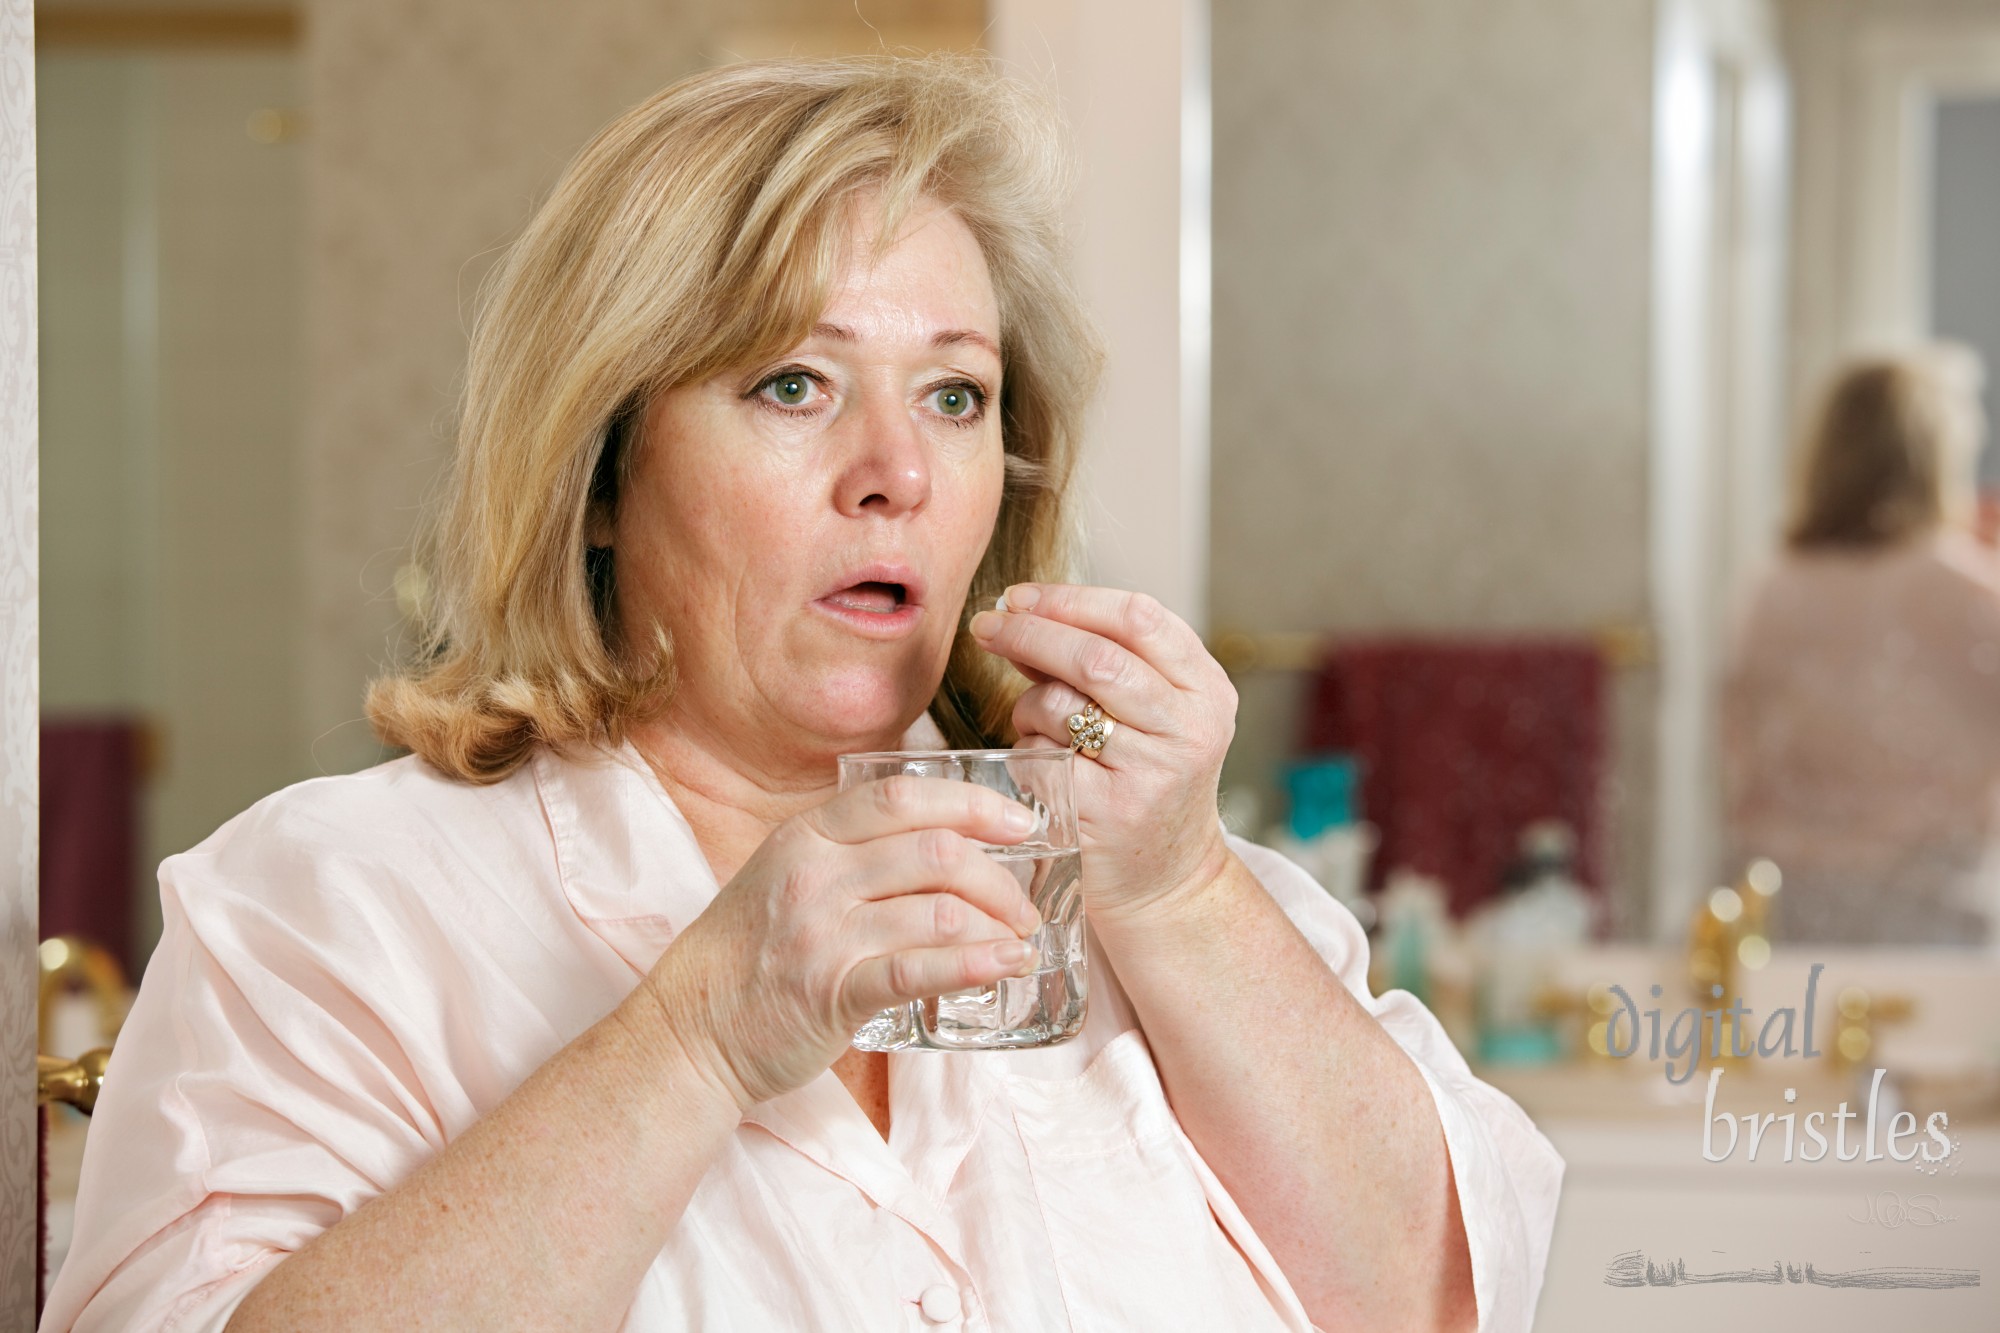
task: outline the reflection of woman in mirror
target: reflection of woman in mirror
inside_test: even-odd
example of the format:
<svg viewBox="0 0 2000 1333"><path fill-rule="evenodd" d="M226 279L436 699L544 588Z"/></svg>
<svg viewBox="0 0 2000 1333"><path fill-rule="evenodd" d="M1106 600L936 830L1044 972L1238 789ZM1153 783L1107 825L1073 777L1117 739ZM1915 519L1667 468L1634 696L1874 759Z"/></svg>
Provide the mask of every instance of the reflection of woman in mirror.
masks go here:
<svg viewBox="0 0 2000 1333"><path fill-rule="evenodd" d="M1786 549L1746 606L1726 684L1723 733L1732 855L1771 858L1783 871L1781 938L1859 944L1979 943L1992 940L2000 902L2000 564L1971 534L1977 458L1983 442L1979 361L1963 347L1937 346L1854 364L1832 384L1802 458Z"/></svg>
<svg viewBox="0 0 2000 1333"><path fill-rule="evenodd" d="M1294 865L1223 833L1215 803L1235 692L1188 624L1144 596L1065 583L1073 466L1098 352L1061 263L1063 164L1046 111L982 62L881 60L732 66L681 82L618 120L585 150L501 267L473 340L458 449L438 527L431 650L370 700L379 732L414 755L276 794L161 871L165 932L104 1087L49 1327L827 1329L1527 1328L1547 1251L1561 1163L1517 1107L1472 1075L1435 1020L1405 993L1371 997L1359 925ZM1074 747L1093 967L1085 1031L1050 1049L965 1054L856 1052L849 1038L879 1008L1025 974L1035 910L986 846L1021 840L1012 805L973 785L907 776L839 793L841 751L1063 743L1091 699L1117 721Z"/></svg>

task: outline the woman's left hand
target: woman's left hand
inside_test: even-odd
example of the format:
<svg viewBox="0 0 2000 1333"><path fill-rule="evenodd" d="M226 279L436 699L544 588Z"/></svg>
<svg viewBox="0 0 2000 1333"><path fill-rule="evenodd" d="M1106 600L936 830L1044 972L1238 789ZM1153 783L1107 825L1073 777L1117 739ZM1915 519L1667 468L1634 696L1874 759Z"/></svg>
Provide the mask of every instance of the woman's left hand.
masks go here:
<svg viewBox="0 0 2000 1333"><path fill-rule="evenodd" d="M1056 584L1019 584L1005 591L1006 612L985 611L973 617L969 628L983 648L1007 659L1034 682L1017 703L1012 720L1024 747L1071 744L1067 719L1093 700L1115 722L1098 758L1077 757L1076 798L1088 871L1085 890L1090 910L1101 919L1124 916L1199 890L1219 877L1229 857L1218 815L1217 798L1221 766L1234 732L1238 694L1192 628L1150 596L1106 588Z"/></svg>

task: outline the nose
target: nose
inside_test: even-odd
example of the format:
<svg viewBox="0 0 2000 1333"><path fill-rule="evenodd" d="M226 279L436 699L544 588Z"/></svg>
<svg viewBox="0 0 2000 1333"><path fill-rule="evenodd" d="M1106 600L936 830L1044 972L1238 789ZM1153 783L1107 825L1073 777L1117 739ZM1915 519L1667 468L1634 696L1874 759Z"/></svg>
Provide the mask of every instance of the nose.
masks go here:
<svg viewBox="0 0 2000 1333"><path fill-rule="evenodd" d="M897 517L920 509L931 497L933 474L931 445L910 413L894 392L864 392L835 425L842 463L835 482L834 502L841 513L853 517Z"/></svg>

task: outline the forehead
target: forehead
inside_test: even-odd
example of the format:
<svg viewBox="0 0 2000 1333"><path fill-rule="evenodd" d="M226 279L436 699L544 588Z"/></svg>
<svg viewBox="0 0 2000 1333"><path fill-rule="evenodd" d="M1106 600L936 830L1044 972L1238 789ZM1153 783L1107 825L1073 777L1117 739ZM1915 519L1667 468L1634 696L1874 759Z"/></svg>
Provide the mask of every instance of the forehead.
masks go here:
<svg viewBox="0 0 2000 1333"><path fill-rule="evenodd" d="M892 241L880 246L882 224L880 202L873 194L863 194L849 205L842 258L822 321L851 329L859 336L930 340L938 331L971 330L998 344L1000 333L997 303L985 257L973 233L953 211L929 199L920 200L900 222Z"/></svg>

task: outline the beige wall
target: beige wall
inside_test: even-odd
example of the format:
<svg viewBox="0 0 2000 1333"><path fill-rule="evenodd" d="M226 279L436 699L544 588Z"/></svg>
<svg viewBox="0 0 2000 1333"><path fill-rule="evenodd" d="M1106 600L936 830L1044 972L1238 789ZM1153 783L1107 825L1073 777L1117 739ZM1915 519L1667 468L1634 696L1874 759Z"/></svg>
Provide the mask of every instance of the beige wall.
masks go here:
<svg viewBox="0 0 2000 1333"><path fill-rule="evenodd" d="M505 23L481 0L412 5L396 0L326 0L309 9L304 73L313 136L307 179L307 371L302 468L307 579L304 642L305 715L315 763L329 772L363 766L380 756L360 713L362 685L381 665L398 618L392 584L446 446L474 295L485 269L574 151L610 116L698 64L704 32L687 19L688 7L629 0L511 7Z"/></svg>
<svg viewBox="0 0 2000 1333"><path fill-rule="evenodd" d="M146 717L158 738L135 889L143 937L158 915L151 868L274 788L309 775L299 704L296 612L300 599L297 480L300 314L299 145L253 138L252 117L296 104L295 62L287 51L63 51L43 52L40 79L44 286L49 295L43 326L43 708L50 714L110 712Z"/></svg>
<svg viewBox="0 0 2000 1333"><path fill-rule="evenodd" d="M1211 625L1218 630L1584 630L1647 618L1648 320L1652 7L1640 0L1510 0L1506 3L1245 0L1214 23L1214 376ZM1640 880L1651 750L1644 681L1624 680L1618 701L1620 874L1629 889ZM1230 783L1263 788L1293 734L1297 676L1248 677Z"/></svg>
<svg viewBox="0 0 2000 1333"><path fill-rule="evenodd" d="M41 238L39 267L52 298L41 312L41 434L47 446L40 479L43 511L43 646L48 683L41 702L53 711L136 708L153 659L145 627L151 621L134 574L151 571L151 457L130 439L130 402L138 393L126 328L126 220L133 171L128 139L142 116L129 59L46 57L38 62L39 193L45 216L59 221Z"/></svg>
<svg viewBox="0 0 2000 1333"><path fill-rule="evenodd" d="M482 274L568 160L601 124L676 77L734 56L965 44L980 31L980 5L869 0L863 20L851 6L798 0L664 4L656 0L598 0L512 6L501 23L486 0L444 0L415 7L401 0L322 0L308 12L304 71L312 137L307 193L307 386L303 470L307 586L304 658L305 716L316 766L335 772L374 762L380 753L360 715L362 685L383 663L399 619L392 584L446 447L474 298Z"/></svg>

